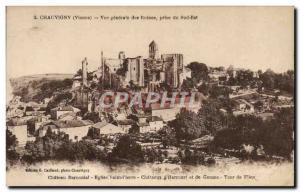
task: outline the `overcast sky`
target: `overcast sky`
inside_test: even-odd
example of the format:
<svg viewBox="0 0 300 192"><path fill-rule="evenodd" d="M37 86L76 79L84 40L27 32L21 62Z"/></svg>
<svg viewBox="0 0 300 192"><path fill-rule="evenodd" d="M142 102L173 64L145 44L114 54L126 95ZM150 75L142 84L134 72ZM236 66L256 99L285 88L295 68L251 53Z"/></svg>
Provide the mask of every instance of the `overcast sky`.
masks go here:
<svg viewBox="0 0 300 192"><path fill-rule="evenodd" d="M100 63L101 49L106 57L117 57L119 51L124 51L127 57L143 56L148 58L148 45L153 39L157 42L160 54L165 53L184 53L184 63L187 64L192 61L202 62L210 66L225 66L234 65L234 67L256 70L260 69L265 70L269 68L277 72L282 72L293 68L294 63L293 14L293 7L213 7L190 7L180 8L170 7L165 9L156 7L139 9L122 7L105 9L97 7L74 8L63 8L59 7L45 8L28 8L16 7L7 9L7 71L9 77L14 77L33 74L54 73L75 73L81 66L82 58L87 57L89 63L88 70L95 70ZM198 20L156 21L103 21L95 20L91 21L83 20L79 21L67 20L34 20L32 16L49 15L57 15L108 16L118 15L155 16L159 17L164 15L171 16L192 15L197 16Z"/></svg>

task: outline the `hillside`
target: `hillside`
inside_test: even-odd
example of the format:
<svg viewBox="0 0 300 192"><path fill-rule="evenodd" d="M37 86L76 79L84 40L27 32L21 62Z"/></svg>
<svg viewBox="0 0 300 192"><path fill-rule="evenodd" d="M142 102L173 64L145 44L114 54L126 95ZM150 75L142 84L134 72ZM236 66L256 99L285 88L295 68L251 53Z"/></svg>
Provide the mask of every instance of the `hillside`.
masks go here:
<svg viewBox="0 0 300 192"><path fill-rule="evenodd" d="M51 97L51 94L53 94L53 92L68 89L71 87L73 74L37 74L39 75L21 76L23 77L12 78L9 80L11 88L11 92L15 97L16 95L21 96L22 100L26 102L31 101L36 101L38 102L42 100L47 97Z"/></svg>

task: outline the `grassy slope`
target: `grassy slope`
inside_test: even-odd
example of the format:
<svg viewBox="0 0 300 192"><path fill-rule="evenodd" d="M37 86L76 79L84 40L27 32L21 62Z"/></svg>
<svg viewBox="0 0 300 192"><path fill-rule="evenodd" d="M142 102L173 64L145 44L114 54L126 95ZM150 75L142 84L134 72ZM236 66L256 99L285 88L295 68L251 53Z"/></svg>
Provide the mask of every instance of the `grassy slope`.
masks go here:
<svg viewBox="0 0 300 192"><path fill-rule="evenodd" d="M56 80L63 80L67 78L71 79L73 76L73 74L40 74L36 75L24 76L16 78L12 78L9 80L12 89L12 93L15 95L22 95L22 97L24 101L28 101L32 100L34 96L38 94L41 91L40 88L44 83ZM26 93L22 92L23 89L27 89Z"/></svg>

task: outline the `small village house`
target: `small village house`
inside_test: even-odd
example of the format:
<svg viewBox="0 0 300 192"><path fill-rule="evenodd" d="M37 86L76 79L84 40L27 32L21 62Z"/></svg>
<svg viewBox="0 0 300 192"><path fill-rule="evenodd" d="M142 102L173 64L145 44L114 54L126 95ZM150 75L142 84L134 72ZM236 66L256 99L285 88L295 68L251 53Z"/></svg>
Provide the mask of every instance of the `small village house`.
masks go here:
<svg viewBox="0 0 300 192"><path fill-rule="evenodd" d="M65 121L60 120L56 121L53 121L46 124L41 127L38 131L39 138L45 136L46 133L49 128L54 132L56 133L61 132L63 132L69 135L69 139L76 140L80 140L87 135L89 129L93 123L91 121L87 120L73 120Z"/></svg>

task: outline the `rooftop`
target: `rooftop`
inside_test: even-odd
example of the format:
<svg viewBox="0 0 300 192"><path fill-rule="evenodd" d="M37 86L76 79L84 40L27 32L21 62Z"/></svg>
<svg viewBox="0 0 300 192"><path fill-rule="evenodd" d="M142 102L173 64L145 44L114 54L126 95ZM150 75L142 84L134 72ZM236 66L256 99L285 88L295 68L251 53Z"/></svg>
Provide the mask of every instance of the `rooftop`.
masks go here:
<svg viewBox="0 0 300 192"><path fill-rule="evenodd" d="M109 123L105 122L99 122L95 123L92 127L97 128L98 128L98 129L103 127L107 125Z"/></svg>
<svg viewBox="0 0 300 192"><path fill-rule="evenodd" d="M118 125L131 125L135 123L136 122L130 119L126 119L124 120L119 120L117 121Z"/></svg>
<svg viewBox="0 0 300 192"><path fill-rule="evenodd" d="M71 106L72 105L68 105L66 106L61 106L51 109L51 111L77 111L74 109L78 109Z"/></svg>
<svg viewBox="0 0 300 192"><path fill-rule="evenodd" d="M112 130L118 128L118 127L113 124L105 122L99 122L95 124L91 127L93 127L102 130L100 129L106 126L108 126L110 130Z"/></svg>
<svg viewBox="0 0 300 192"><path fill-rule="evenodd" d="M162 121L163 121L163 119L157 116L150 116L152 117L148 117L147 120L149 122Z"/></svg>
<svg viewBox="0 0 300 192"><path fill-rule="evenodd" d="M46 126L53 125L57 128L72 128L85 126L94 124L93 123L93 122L89 120L59 120L57 121L53 121L46 124L45 124Z"/></svg>

